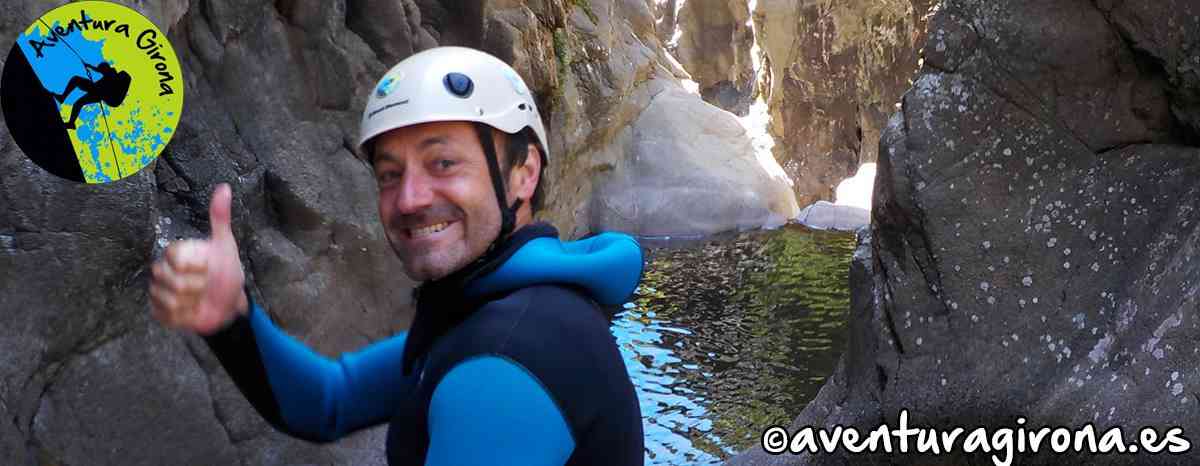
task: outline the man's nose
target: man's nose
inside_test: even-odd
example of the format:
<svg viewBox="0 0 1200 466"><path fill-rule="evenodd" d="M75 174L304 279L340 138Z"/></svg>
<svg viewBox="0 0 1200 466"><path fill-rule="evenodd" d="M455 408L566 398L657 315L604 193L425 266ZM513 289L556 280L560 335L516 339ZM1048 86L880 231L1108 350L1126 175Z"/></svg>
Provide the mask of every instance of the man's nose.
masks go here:
<svg viewBox="0 0 1200 466"><path fill-rule="evenodd" d="M395 201L397 210L402 214L408 215L420 212L432 205L433 196L431 181L428 176L416 170L412 170L404 174L401 182L400 191Z"/></svg>

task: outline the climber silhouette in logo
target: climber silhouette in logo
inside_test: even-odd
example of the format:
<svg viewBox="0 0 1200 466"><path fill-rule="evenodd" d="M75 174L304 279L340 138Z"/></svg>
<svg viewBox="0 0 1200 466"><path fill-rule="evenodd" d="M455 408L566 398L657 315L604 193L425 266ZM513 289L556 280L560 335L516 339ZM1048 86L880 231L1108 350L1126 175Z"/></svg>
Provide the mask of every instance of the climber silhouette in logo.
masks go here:
<svg viewBox="0 0 1200 466"><path fill-rule="evenodd" d="M73 90L78 89L87 93L74 102L70 119L65 126L69 129L75 129L75 123L84 106L101 102L113 107L117 107L121 105L127 95L131 82L131 77L126 71L118 71L106 62L101 62L98 67L85 63L84 66L101 74L100 79L96 81L80 76L75 76L69 81L65 90L60 94L54 96L62 103Z"/></svg>

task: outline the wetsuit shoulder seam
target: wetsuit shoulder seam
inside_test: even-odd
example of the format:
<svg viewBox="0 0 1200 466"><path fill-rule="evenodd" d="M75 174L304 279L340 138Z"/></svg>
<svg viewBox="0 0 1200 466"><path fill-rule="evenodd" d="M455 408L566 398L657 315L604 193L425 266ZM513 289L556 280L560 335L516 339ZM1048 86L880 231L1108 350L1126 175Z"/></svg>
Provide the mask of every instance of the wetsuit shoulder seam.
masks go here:
<svg viewBox="0 0 1200 466"><path fill-rule="evenodd" d="M507 330L503 333L503 339L497 344L497 352L503 352L507 349L513 335L527 314L532 302L538 291L536 288L525 288L531 291L525 298L524 304L521 309L513 319Z"/></svg>
<svg viewBox="0 0 1200 466"><path fill-rule="evenodd" d="M515 359L504 354L509 348L512 337L529 313L530 308L538 296L544 293L544 286L529 286L517 292L526 291L526 300L520 311L515 317L512 324L504 335L504 339L499 344L495 354L484 353L475 357L491 355L500 357L514 364L529 375L542 389L553 402L567 425L570 434L575 445L579 446L579 432L576 432L576 427L568 413L562 400L546 385L544 381L525 366Z"/></svg>

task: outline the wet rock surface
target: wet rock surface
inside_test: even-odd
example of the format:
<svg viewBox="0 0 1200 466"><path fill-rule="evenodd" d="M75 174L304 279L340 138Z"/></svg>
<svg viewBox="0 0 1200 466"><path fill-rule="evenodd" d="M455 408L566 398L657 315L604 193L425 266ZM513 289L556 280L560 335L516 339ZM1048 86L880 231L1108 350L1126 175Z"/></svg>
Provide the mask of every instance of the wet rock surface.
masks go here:
<svg viewBox="0 0 1200 466"><path fill-rule="evenodd" d="M851 267L851 337L840 366L818 396L789 427L848 425L864 429L896 423L900 409L909 409L911 426L1015 427L1018 415L1029 419L1025 427L1094 425L1097 433L1118 425L1125 428L1125 442L1133 442L1140 427L1200 429L1197 403L1200 278L1200 154L1195 127L1196 74L1185 62L1196 57L1200 31L1200 6L1193 2L1063 2L954 0L945 2L929 22L925 67L883 133L870 239L861 243ZM882 456L837 454L769 456L754 448L730 464L990 464L988 455ZM1020 464L1190 464L1195 457L1141 453L1103 456L1053 455L1021 456Z"/></svg>

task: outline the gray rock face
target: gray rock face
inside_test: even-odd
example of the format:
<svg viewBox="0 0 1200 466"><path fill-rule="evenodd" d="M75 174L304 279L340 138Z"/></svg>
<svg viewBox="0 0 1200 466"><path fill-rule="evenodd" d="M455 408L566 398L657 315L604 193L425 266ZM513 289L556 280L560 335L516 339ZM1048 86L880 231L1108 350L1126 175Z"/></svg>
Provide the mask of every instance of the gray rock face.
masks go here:
<svg viewBox="0 0 1200 466"><path fill-rule="evenodd" d="M837 183L853 175L861 164L876 161L880 133L900 96L908 87L918 64L918 51L923 41L924 18L933 3L927 0L864 0L830 1L758 0L753 15L758 41L765 58L761 85L770 111L769 131L775 140L774 155L794 182L799 205L808 205L818 200L833 200Z"/></svg>
<svg viewBox="0 0 1200 466"><path fill-rule="evenodd" d="M677 43L670 49L681 64L698 84L705 101L738 115L745 116L757 94L756 76L751 53L754 42L754 34L750 24L750 12L747 2L736 0L688 0L680 8L677 20Z"/></svg>
<svg viewBox="0 0 1200 466"><path fill-rule="evenodd" d="M895 426L900 409L909 409L911 425L944 428L954 425L1015 427L1018 415L1029 419L1025 427L1094 425L1097 432L1122 425L1129 443L1141 427L1200 429L1197 406L1200 276L1200 163L1195 101L1197 76L1185 61L1200 62L1194 44L1200 43L1200 5L1190 1L1138 2L1064 2L951 0L930 19L925 66L882 138L870 240L861 244L852 267L852 339L836 373L790 427L846 425L870 430L885 422ZM800 455L771 456L752 450L730 464L989 464L987 455L896 456ZM1019 457L1020 464L1191 464L1195 457L1143 453L1089 457L1045 454Z"/></svg>

